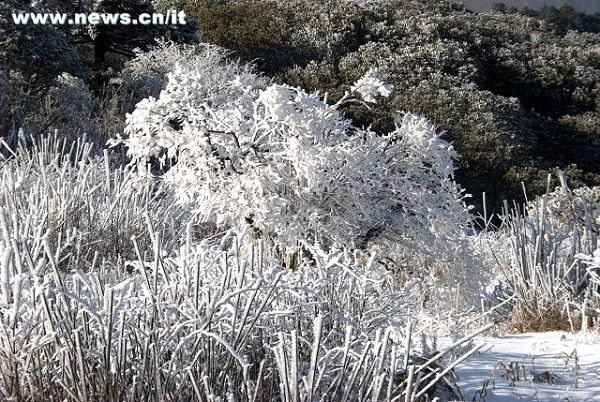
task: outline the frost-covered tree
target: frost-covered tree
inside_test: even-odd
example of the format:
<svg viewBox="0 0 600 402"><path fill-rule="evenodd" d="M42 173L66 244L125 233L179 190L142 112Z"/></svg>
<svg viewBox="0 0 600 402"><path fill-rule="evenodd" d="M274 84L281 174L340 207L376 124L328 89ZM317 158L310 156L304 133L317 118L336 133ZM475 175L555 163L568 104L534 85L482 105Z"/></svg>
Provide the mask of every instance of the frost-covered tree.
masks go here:
<svg viewBox="0 0 600 402"><path fill-rule="evenodd" d="M139 103L134 112L128 116L125 142L130 156L143 172L151 159L158 160L164 171L164 180L173 187L183 202L193 202L204 219L241 231L250 226L259 237L270 240L284 250L293 251L299 238L329 246L335 243L360 248L377 236L396 236L403 233L419 236L450 238L462 232L469 219L462 192L453 180L455 152L450 144L440 139L433 126L425 118L409 113L398 115L395 130L384 135L355 127L343 114L342 107L349 97L331 106L317 93L308 93L298 88L268 83L238 64L206 64L191 62L178 64L167 76L168 82L158 98L151 97ZM380 96L390 90L369 71L362 82L377 83Z"/></svg>
<svg viewBox="0 0 600 402"><path fill-rule="evenodd" d="M39 119L40 109L46 107L43 103L47 91L54 84L57 77L64 73L74 77L85 77L88 71L80 60L74 48L63 34L51 25L15 25L10 13L38 11L25 1L8 0L0 2L0 72L0 137L10 136L15 138L19 128L26 124L26 119Z"/></svg>
<svg viewBox="0 0 600 402"><path fill-rule="evenodd" d="M93 59L86 60L96 68L100 68L108 66L119 66L114 62L126 60L134 56L134 49L139 48L147 48L153 44L155 38L162 37L169 37L175 40L187 41L192 40L194 36L192 25L116 24L107 24L101 23L82 26L76 26L66 25L59 28L65 32L72 42L77 44L79 50L83 57L93 55ZM59 11L69 13L117 13L121 14L128 13L132 18L137 18L142 14L152 14L156 11L151 0L52 0L56 3L49 6L40 5L36 7L52 12Z"/></svg>
<svg viewBox="0 0 600 402"><path fill-rule="evenodd" d="M87 72L74 49L65 36L54 27L49 25L37 25L33 24L15 25L10 14L18 12L31 12L38 11L26 2L10 0L0 2L0 49L0 70L7 74L11 71L19 72L26 80L37 86L43 86L54 79L63 72L82 78Z"/></svg>

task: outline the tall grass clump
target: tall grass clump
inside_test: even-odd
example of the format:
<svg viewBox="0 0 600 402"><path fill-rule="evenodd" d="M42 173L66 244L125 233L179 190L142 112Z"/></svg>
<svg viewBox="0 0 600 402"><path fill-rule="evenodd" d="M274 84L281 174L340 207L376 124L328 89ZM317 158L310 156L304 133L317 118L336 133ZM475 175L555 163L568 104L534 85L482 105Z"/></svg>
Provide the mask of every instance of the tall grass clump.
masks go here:
<svg viewBox="0 0 600 402"><path fill-rule="evenodd" d="M0 335L2 373L0 388L5 400L200 400L283 401L342 400L397 400L410 391L407 401L444 391L458 395L457 388L446 378L450 370L437 365L442 354L428 357L406 356L404 327L405 301L401 292L394 291L392 278L371 263L359 265L352 262L352 256L342 252L320 255L315 249L316 260L291 271L261 255L260 247L255 247L248 259L240 258L237 239L232 238L230 247L218 244L183 245L173 257L162 256L160 244L151 260L132 262L134 274L121 275L105 264L100 264L88 272L60 273L50 250L36 262L20 261L21 250L3 246L1 303L5 312Z"/></svg>
<svg viewBox="0 0 600 402"><path fill-rule="evenodd" d="M585 263L585 256L591 256L598 248L598 230L600 226L600 199L597 189L584 188L572 191L567 187L566 182L561 175L561 187L551 192L549 176L546 195L526 204L525 211L517 207L510 209L506 204L503 230L508 253L497 260L503 268L506 280L515 297L514 307L508 324L516 331L533 331L557 329L578 329L592 323L597 318L600 305L600 297L593 273Z"/></svg>
<svg viewBox="0 0 600 402"><path fill-rule="evenodd" d="M106 151L103 155L95 155L92 144L83 138L70 143L56 135L25 141L25 136L20 132L21 141L14 151L4 143L0 165L0 215L2 224L11 229L12 242L28 248L28 252L37 257L44 250L45 244L68 255L77 255L81 259L68 259L73 266L68 268L83 269L83 260L88 262L98 256L115 262L133 258L135 254L130 240L131 236L141 236L140 241L149 242L149 236L145 234L148 220L168 232L170 238L183 231L180 224L186 217L186 210L176 206L159 182L146 180ZM57 261L63 268L66 261Z"/></svg>

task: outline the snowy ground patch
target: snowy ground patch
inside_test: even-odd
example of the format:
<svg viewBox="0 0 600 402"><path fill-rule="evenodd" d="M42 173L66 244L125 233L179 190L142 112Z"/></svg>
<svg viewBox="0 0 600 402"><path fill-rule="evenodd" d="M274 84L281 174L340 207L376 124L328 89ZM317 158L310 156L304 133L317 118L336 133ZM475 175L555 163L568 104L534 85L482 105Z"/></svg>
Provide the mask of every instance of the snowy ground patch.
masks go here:
<svg viewBox="0 0 600 402"><path fill-rule="evenodd" d="M563 332L547 332L545 333L530 333L483 338L487 345L480 352L476 353L464 364L457 368L458 382L466 401L485 401L489 402L524 401L600 401L600 339Z"/></svg>

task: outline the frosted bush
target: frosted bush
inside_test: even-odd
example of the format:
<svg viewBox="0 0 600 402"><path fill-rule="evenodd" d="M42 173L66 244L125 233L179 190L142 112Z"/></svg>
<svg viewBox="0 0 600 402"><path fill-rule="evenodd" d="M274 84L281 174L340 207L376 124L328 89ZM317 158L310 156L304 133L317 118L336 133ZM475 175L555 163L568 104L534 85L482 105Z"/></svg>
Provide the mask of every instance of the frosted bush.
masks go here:
<svg viewBox="0 0 600 402"><path fill-rule="evenodd" d="M351 88L352 91L357 92L361 95L365 102L376 103L375 96L389 97L393 89L393 85L385 84L380 77L377 69L371 68L368 72L355 83Z"/></svg>
<svg viewBox="0 0 600 402"><path fill-rule="evenodd" d="M100 135L99 130L99 122L94 114L96 103L94 97L86 83L81 79L67 73L63 73L54 79L45 93L40 98L32 97L28 100L35 106L35 111L31 110L24 118L21 125L25 132L34 136L51 134L56 130L60 131L62 136L74 141L85 133L90 139Z"/></svg>
<svg viewBox="0 0 600 402"><path fill-rule="evenodd" d="M361 247L376 236L407 234L407 237L449 239L462 231L470 219L461 191L453 179L455 151L450 144L440 139L433 126L425 118L409 113L399 115L394 132L383 135L355 127L344 117L339 104L330 105L316 93L311 94L297 88L266 83L243 67L219 64L208 66L180 62L168 76L168 83L158 98L145 98L127 118L126 138L121 139L134 163L142 167L156 159L165 171L163 177L182 201L194 203L203 218L241 231L249 224L260 238L269 239L286 250L294 250L300 238L329 247L334 244Z"/></svg>
<svg viewBox="0 0 600 402"><path fill-rule="evenodd" d="M72 124L77 121L79 121L83 118L89 118L93 110L95 103L94 98L87 85L82 79L73 76L67 73L64 73L56 78L54 86L50 88L47 95L51 102L55 102L60 110L61 116L63 120Z"/></svg>

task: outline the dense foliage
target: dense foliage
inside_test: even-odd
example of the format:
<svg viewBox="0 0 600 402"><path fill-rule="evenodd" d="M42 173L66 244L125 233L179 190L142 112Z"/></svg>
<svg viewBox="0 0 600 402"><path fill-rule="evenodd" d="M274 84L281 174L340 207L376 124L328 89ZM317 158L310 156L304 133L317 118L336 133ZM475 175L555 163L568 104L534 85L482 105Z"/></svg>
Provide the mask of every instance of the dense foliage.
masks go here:
<svg viewBox="0 0 600 402"><path fill-rule="evenodd" d="M565 34L569 31L589 32L594 33L600 33L600 13L591 14L577 11L574 7L566 4L560 7L546 5L537 10L526 7L520 10L514 7L509 7L503 3L496 3L493 8L496 11L504 13L520 13L542 19L553 26L560 34Z"/></svg>

